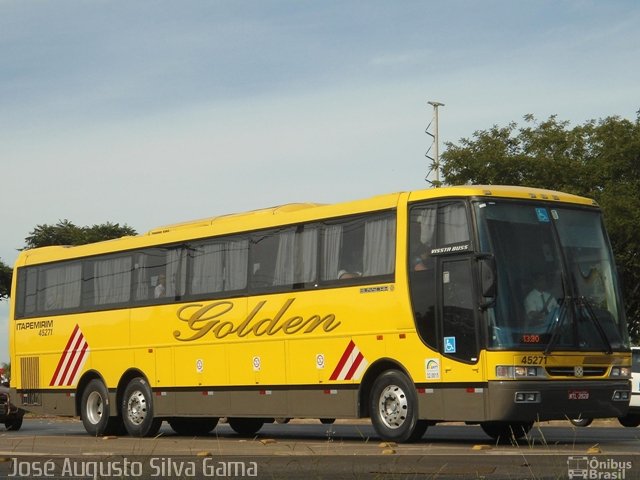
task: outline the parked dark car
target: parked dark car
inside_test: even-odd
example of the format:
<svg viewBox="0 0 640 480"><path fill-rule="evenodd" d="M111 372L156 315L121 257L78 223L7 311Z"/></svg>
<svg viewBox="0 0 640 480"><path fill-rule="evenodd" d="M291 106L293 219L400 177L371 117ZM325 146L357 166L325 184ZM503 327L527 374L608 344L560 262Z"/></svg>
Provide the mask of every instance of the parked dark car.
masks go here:
<svg viewBox="0 0 640 480"><path fill-rule="evenodd" d="M6 429L15 431L20 429L23 421L24 411L10 402L9 388L0 385L0 423L4 423Z"/></svg>

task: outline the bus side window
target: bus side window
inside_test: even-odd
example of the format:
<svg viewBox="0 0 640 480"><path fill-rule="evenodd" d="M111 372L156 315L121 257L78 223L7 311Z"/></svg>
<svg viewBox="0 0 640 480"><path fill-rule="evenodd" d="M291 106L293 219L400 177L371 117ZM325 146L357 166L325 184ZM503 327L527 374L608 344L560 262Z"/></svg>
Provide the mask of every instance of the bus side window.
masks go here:
<svg viewBox="0 0 640 480"><path fill-rule="evenodd" d="M250 260L251 264L250 273L251 274L250 283L251 288L261 290L273 286L275 265L274 261L277 251L279 240L276 232L271 231L252 235L250 242Z"/></svg>
<svg viewBox="0 0 640 480"><path fill-rule="evenodd" d="M165 298L170 299L178 299L184 295L186 287L187 257L187 249L182 246L167 248L150 248L138 253L135 260L134 269L137 273L135 278L134 293L135 300L141 302L149 302L158 301Z"/></svg>
<svg viewBox="0 0 640 480"><path fill-rule="evenodd" d="M82 272L82 263L79 261L61 263L50 267L42 267L41 274L39 277L40 284L38 298L38 309L43 312L52 312L77 308L80 306L81 296Z"/></svg>
<svg viewBox="0 0 640 480"><path fill-rule="evenodd" d="M92 262L93 268L93 305L103 305L129 302L131 293L132 267L132 259L131 255L114 255Z"/></svg>
<svg viewBox="0 0 640 480"><path fill-rule="evenodd" d="M317 271L318 231L315 226L304 226L300 225L254 235L251 240L251 287L255 289L269 289L287 290L304 286L315 282Z"/></svg>
<svg viewBox="0 0 640 480"><path fill-rule="evenodd" d="M469 229L465 205L461 202L452 202L439 205L438 209L437 246L441 246L469 241L470 239Z"/></svg>
<svg viewBox="0 0 640 480"><path fill-rule="evenodd" d="M326 281L356 279L363 277L372 277L392 274L394 270L395 256L395 216L390 213L378 213L365 216L361 216L327 224L322 228L321 280Z"/></svg>
<svg viewBox="0 0 640 480"><path fill-rule="evenodd" d="M189 293L199 295L241 290L246 287L248 258L248 240L244 238L233 237L220 240L218 239L195 243L189 247L189 254L191 262L189 285Z"/></svg>

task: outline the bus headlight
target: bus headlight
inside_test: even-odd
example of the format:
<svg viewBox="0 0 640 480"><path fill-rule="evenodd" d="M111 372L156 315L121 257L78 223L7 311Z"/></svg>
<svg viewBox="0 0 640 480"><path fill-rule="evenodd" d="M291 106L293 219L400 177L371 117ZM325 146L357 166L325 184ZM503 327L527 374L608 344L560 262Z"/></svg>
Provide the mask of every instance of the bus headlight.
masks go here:
<svg viewBox="0 0 640 480"><path fill-rule="evenodd" d="M535 366L496 366L496 377L501 378L517 378L538 377L541 375L540 368Z"/></svg>
<svg viewBox="0 0 640 480"><path fill-rule="evenodd" d="M623 367L613 366L611 369L610 375L611 377L615 377L630 378L631 371L630 367Z"/></svg>

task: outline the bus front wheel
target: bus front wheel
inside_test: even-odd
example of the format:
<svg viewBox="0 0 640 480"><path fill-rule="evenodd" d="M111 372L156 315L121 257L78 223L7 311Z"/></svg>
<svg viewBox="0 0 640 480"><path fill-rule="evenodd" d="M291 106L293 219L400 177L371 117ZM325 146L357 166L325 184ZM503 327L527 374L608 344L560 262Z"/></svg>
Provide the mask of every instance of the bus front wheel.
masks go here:
<svg viewBox="0 0 640 480"><path fill-rule="evenodd" d="M484 432L498 442L505 442L513 440L518 440L526 436L533 426L533 422L517 422L495 421L490 422L484 422L480 424L481 427Z"/></svg>
<svg viewBox="0 0 640 480"><path fill-rule="evenodd" d="M152 392L148 383L142 378L137 377L131 380L124 391L121 410L124 424L126 429L131 436L138 437L145 437L154 436L159 430L162 420L154 417Z"/></svg>
<svg viewBox="0 0 640 480"><path fill-rule="evenodd" d="M86 431L91 435L98 436L122 433L122 421L120 417L116 416L111 416L111 410L108 395L108 390L102 381L98 379L93 379L87 385L82 394L81 401L81 418Z"/></svg>
<svg viewBox="0 0 640 480"><path fill-rule="evenodd" d="M370 402L370 410L371 420L375 430L383 440L402 442L411 442L419 440L424 434L428 425L427 421L418 419L418 406L417 395L414 385L405 374L396 370L389 370L380 375L375 381L372 388Z"/></svg>

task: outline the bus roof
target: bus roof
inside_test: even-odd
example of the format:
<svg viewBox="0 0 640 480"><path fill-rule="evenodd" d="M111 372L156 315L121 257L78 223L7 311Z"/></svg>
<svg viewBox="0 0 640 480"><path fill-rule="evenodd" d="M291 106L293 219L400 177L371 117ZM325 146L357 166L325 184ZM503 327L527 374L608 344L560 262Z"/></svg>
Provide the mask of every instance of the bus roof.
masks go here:
<svg viewBox="0 0 640 480"><path fill-rule="evenodd" d="M490 196L497 197L521 199L534 199L556 201L577 204L592 206L597 206L596 202L591 199L571 194L550 190L530 187L514 186L490 185L464 185L460 186L445 187L437 189L419 190L410 193L409 201L446 197L485 197Z"/></svg>
<svg viewBox="0 0 640 480"><path fill-rule="evenodd" d="M294 224L312 220L343 216L371 211L395 208L403 195L407 202L439 198L482 197L493 197L546 200L593 206L597 205L593 200L579 196L548 190L525 187L469 185L465 186L446 187L380 195L371 198L332 204L302 203L287 204L245 212L229 214L158 227L138 236L128 236L117 239L77 246L52 246L26 250L20 253L15 266L44 263L56 260L77 258L111 252L124 251L200 238L262 229L281 225Z"/></svg>

